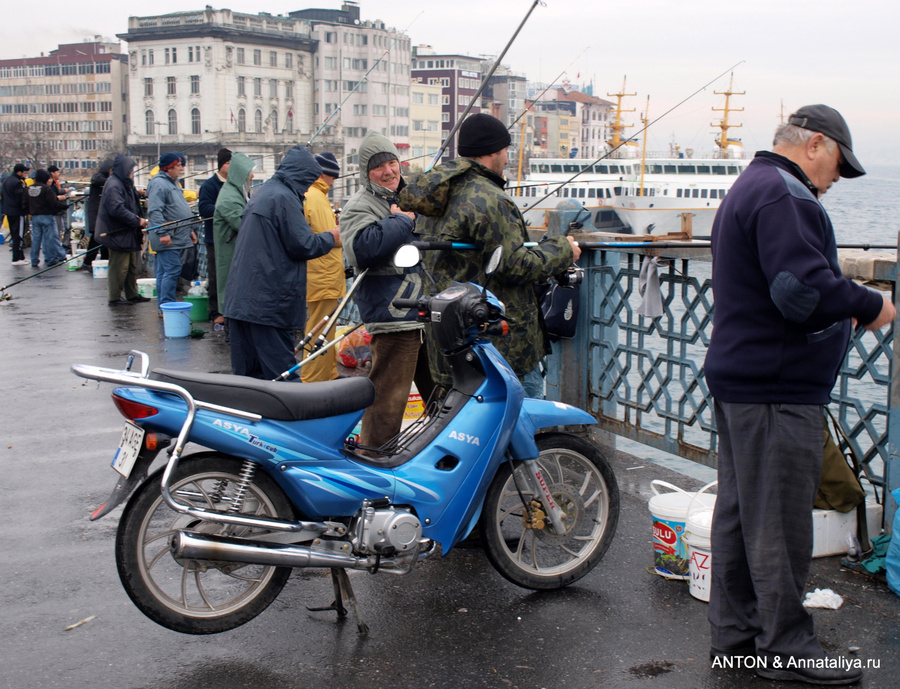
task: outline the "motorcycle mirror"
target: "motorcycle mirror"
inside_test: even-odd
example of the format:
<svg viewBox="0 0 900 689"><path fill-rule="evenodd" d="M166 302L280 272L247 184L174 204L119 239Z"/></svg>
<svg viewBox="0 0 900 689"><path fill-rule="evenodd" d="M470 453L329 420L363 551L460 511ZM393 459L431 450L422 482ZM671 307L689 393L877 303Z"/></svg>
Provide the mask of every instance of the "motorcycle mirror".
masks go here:
<svg viewBox="0 0 900 689"><path fill-rule="evenodd" d="M419 249L411 244L407 244L398 248L394 256L393 262L395 266L403 268L413 267L419 263L421 259L421 255Z"/></svg>
<svg viewBox="0 0 900 689"><path fill-rule="evenodd" d="M502 258L503 250L503 246L497 246L491 255L485 268L485 276L491 276L498 269Z"/></svg>

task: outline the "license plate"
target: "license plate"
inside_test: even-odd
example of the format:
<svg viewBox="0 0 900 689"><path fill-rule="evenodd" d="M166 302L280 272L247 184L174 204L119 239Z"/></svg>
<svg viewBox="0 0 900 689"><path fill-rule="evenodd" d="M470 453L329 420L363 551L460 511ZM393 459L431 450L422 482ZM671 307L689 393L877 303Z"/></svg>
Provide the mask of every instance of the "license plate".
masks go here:
<svg viewBox="0 0 900 689"><path fill-rule="evenodd" d="M120 443L112 462L110 466L124 477L128 478L142 447L145 433L145 430L134 424L126 422Z"/></svg>

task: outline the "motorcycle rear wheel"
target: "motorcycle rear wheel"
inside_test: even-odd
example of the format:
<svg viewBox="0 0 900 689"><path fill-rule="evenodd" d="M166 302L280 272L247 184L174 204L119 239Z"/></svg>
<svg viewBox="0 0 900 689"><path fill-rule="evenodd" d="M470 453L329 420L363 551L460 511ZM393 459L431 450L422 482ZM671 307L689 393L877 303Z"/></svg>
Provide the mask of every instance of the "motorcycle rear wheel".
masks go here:
<svg viewBox="0 0 900 689"><path fill-rule="evenodd" d="M608 548L616 530L619 512L619 492L615 477L605 458L593 445L580 437L564 433L549 433L536 437L540 453L537 462L554 498L566 514L564 533L556 533L548 519L536 528L526 524L526 515L522 497L530 504L534 500L541 502L542 497L532 491L523 467L518 465L514 481L508 463L501 467L488 490L479 524L483 547L489 560L502 576L521 587L536 590L551 590L565 587L586 575L600 562Z"/></svg>
<svg viewBox="0 0 900 689"><path fill-rule="evenodd" d="M186 634L211 634L230 630L249 621L266 609L282 590L291 573L291 568L176 559L169 548L169 537L181 529L239 537L256 536L266 531L204 521L175 512L162 500L160 469L139 488L128 502L118 526L116 545L116 561L121 582L132 601L146 616L164 627ZM224 511L232 504L244 460L215 453L205 453L181 459L171 483L171 493L178 502ZM257 469L244 496L240 514L293 519L293 508L284 493L261 468Z"/></svg>

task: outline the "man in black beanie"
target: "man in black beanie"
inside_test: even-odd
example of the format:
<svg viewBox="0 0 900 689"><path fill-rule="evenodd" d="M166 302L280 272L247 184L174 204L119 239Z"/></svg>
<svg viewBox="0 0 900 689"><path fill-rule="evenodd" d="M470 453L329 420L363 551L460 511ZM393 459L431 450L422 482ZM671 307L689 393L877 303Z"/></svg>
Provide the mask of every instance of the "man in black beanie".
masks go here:
<svg viewBox="0 0 900 689"><path fill-rule="evenodd" d="M400 193L400 208L418 213L416 231L422 239L476 243L481 251L439 251L426 253L425 260L440 289L446 288L451 281L485 283L484 267L497 246L503 246L503 262L491 282L490 289L505 305L510 320L508 337L491 339L522 381L528 397L543 398L543 379L539 362L549 351L549 342L542 321L534 284L564 272L581 255L577 243L570 237L554 237L543 241L536 247L524 247L529 240L523 218L512 200L506 193L503 171L506 166L511 138L505 124L490 115L479 113L468 117L459 128L458 151L462 157L440 165L412 180ZM436 382L448 387L450 381L447 365L429 334L429 360Z"/></svg>

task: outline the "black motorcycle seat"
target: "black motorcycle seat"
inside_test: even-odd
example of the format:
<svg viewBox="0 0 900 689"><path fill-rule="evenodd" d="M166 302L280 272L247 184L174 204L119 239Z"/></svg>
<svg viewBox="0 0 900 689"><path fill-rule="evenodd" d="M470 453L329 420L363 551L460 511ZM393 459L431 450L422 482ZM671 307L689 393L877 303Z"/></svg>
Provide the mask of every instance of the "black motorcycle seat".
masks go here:
<svg viewBox="0 0 900 689"><path fill-rule="evenodd" d="M324 382L307 383L277 382L235 375L190 372L165 369L156 369L149 374L151 379L177 385L186 389L196 400L258 414L263 417L283 421L294 421L324 418L361 410L371 405L375 398L374 385L366 377L353 377Z"/></svg>

